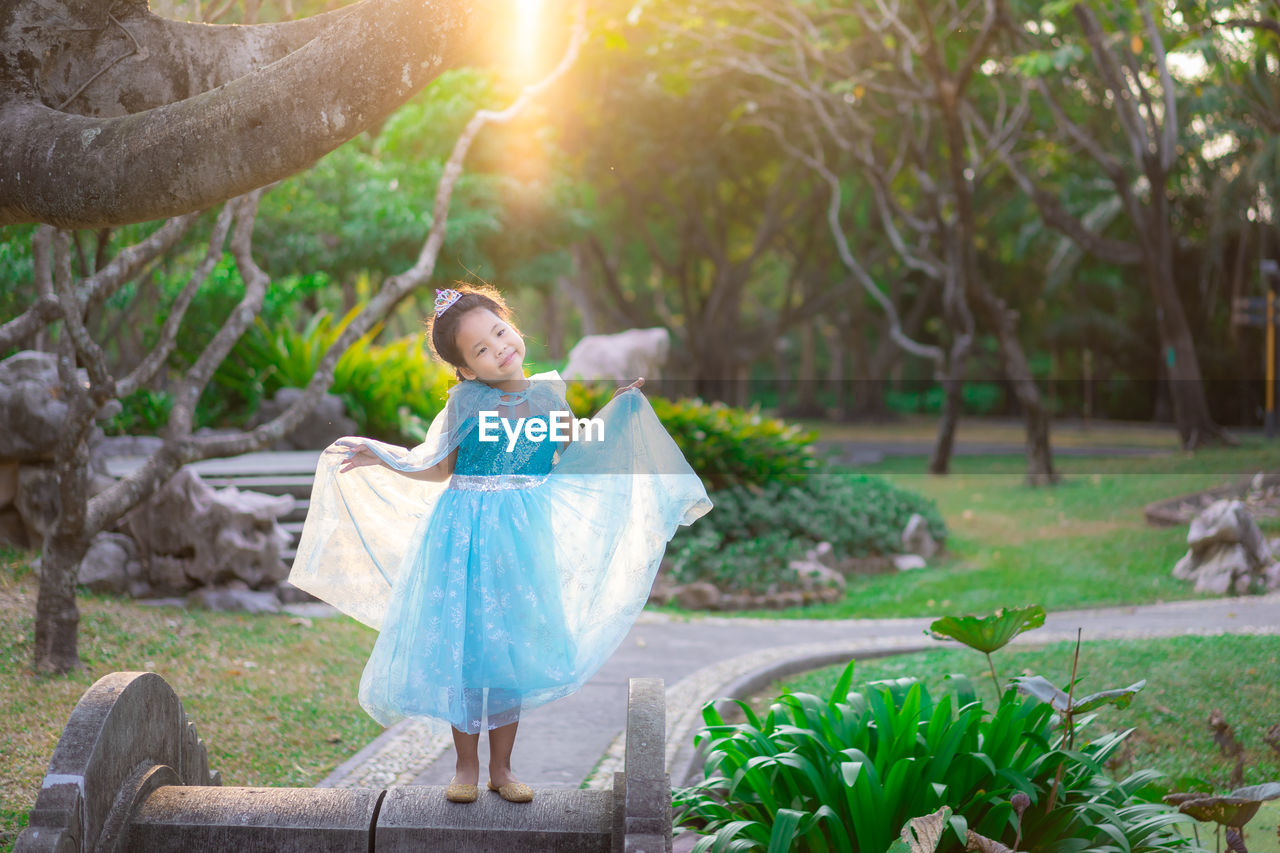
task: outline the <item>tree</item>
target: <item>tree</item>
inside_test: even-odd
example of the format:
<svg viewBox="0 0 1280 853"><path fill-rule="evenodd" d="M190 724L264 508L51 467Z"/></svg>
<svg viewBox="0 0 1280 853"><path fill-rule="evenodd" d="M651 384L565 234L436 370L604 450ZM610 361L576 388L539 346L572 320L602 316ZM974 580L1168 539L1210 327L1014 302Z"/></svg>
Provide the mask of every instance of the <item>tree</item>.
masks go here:
<svg viewBox="0 0 1280 853"><path fill-rule="evenodd" d="M169 20L150 13L145 0L116 0L109 2L6 0L0 4L0 225L38 221L64 228L85 228L153 220L204 209L306 168L327 152L379 122L462 55L475 9L484 20L483 6L458 0L428 4L418 0L364 0L354 6L288 23L246 26L201 25Z"/></svg>
<svg viewBox="0 0 1280 853"><path fill-rule="evenodd" d="M169 308L160 338L142 361L121 375L108 362L100 342L90 335L84 322L87 311L116 293L153 259L176 243L200 217L199 211L174 217L92 274L76 279L72 273L72 235L48 225L35 230L34 303L22 314L0 327L0 351L7 350L48 324L58 322L58 368L62 391L70 406L55 448L60 504L54 528L45 543L36 616L35 667L61 673L78 666L76 584L78 566L92 538L150 495L185 463L257 450L290 431L315 405L332 382L335 365L342 353L390 312L404 298L430 280L443 241L452 190L461 173L463 159L480 129L488 123L509 121L574 62L582 35L582 8L564 60L541 83L528 87L505 111L478 110L457 140L436 191L430 229L413 266L387 279L325 353L302 398L275 419L252 430L231 435L195 436L192 429L196 402L216 369L260 310L270 279L253 258L252 237L261 188L225 204L212 226L206 255ZM245 293L178 384L162 445L138 470L91 497L88 492L89 443L96 414L112 400L145 386L166 364L196 290L222 254L227 238ZM88 371L87 387L78 380L77 364Z"/></svg>
<svg viewBox="0 0 1280 853"><path fill-rule="evenodd" d="M1162 358L1180 438L1185 449L1231 440L1212 419L1191 329L1178 289L1175 268L1175 232L1171 215L1170 179L1183 160L1180 88L1170 70L1166 42L1172 35L1160 26L1146 0L1129 3L1101 4L1078 2L1025 10L1032 33L1010 26L1022 56L1009 67L1026 78L1024 84L1047 108L1049 139L1063 141L1097 166L1113 187L1134 237L1124 241L1098 232L1065 206L1057 193L1033 176L1028 160L1032 151L1003 146L997 149L1015 181L1035 201L1045 222L1073 239L1093 255L1114 264L1140 265L1151 295ZM1104 111L1115 119L1117 135L1103 135L1089 122ZM1080 62L1087 51L1092 60L1092 69Z"/></svg>
<svg viewBox="0 0 1280 853"><path fill-rule="evenodd" d="M733 121L734 93L688 74L689 55L662 45L664 35L656 29L621 27L617 17L597 24L596 50L585 60L596 70L594 86L581 88L566 116L565 146L576 173L595 194L593 207L599 223L576 246L577 275L565 277L565 285L593 321L602 327L661 322L675 333L687 357L687 375L698 395L739 405L745 402L750 364L770 355L781 333L804 326L841 303L851 289L847 278L833 282L814 274L814 261L786 264L820 221L824 191L799 164L782 155L769 133Z"/></svg>
<svg viewBox="0 0 1280 853"><path fill-rule="evenodd" d="M699 21L669 23L669 35L695 40L707 74L744 75L756 83L741 90L745 120L769 127L792 157L816 171L831 190L828 223L848 269L885 308L891 323L890 335L908 352L933 358L946 394L930 471L947 472L969 356L979 320L999 343L1005 373L1022 408L1027 427L1028 483L1049 484L1056 481L1049 441L1049 420L1017 330L1017 319L980 271L977 242L982 223L978 197L992 170L990 146L1004 144L1000 137L980 145L970 125L974 109L990 109L1001 123L1012 118L990 80L978 72L1001 28L1002 9L995 1L984 4L978 17L968 5L948 1L899 5L831 7L764 0L725 0L698 8ZM948 353L921 346L901 335L897 313L855 258L839 219L842 188L839 174L845 162L860 172L876 203L880 227L904 267L941 285L944 323L952 336Z"/></svg>

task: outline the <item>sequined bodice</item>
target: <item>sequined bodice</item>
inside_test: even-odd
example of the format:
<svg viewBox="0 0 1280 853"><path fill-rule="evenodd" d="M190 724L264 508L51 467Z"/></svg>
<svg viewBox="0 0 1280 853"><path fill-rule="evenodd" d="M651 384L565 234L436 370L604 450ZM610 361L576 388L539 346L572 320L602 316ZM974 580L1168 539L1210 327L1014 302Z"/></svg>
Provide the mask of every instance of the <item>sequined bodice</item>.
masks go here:
<svg viewBox="0 0 1280 853"><path fill-rule="evenodd" d="M505 428L490 429L490 436L496 434L497 441L480 441L480 429L471 429L459 445L454 474L468 476L488 476L508 474L533 475L544 475L550 472L553 466L553 457L559 445L549 439L540 441L528 438L522 425L513 446L508 450L511 441ZM525 417L525 424L535 420L547 425L549 419L545 416ZM506 419L507 424L514 429L518 419Z"/></svg>

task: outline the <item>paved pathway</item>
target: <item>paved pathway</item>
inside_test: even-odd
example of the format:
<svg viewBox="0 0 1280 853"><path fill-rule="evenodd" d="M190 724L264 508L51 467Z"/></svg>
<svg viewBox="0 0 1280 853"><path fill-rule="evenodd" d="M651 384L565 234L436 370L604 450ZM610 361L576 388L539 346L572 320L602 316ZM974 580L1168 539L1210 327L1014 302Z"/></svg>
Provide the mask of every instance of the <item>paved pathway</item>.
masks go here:
<svg viewBox="0 0 1280 853"><path fill-rule="evenodd" d="M684 619L645 612L605 667L578 693L523 715L515 757L516 771L531 784L544 787L608 787L621 762L619 735L624 727L628 678L657 675L667 684L668 741L667 758L674 785L685 783L696 768L691 749L692 735L700 723L700 709L707 701L728 696L746 698L786 675L848 660L939 647L923 633L930 619L845 620L772 620L713 617ZM1020 636L1015 642L1033 644L1074 639L1078 627L1086 640L1228 633L1280 635L1280 592L1265 596L1191 601L1049 614L1044 627ZM452 748L447 738L431 738L420 726L408 721L394 726L333 773L321 786L369 787L393 784L446 784L452 775Z"/></svg>

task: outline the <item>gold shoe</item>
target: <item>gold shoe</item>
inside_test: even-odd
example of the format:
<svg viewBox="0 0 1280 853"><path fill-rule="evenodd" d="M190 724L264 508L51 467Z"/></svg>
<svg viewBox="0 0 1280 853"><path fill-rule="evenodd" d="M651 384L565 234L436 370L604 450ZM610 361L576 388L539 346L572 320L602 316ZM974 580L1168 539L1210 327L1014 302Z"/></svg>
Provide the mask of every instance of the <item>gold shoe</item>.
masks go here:
<svg viewBox="0 0 1280 853"><path fill-rule="evenodd" d="M497 787L491 779L488 783L489 790L497 792L505 800L515 803L526 803L531 801L533 797L533 790L523 782L511 782Z"/></svg>
<svg viewBox="0 0 1280 853"><path fill-rule="evenodd" d="M451 783L446 789L445 796L448 801L458 803L470 803L475 801L478 797L478 786L474 784L469 784Z"/></svg>

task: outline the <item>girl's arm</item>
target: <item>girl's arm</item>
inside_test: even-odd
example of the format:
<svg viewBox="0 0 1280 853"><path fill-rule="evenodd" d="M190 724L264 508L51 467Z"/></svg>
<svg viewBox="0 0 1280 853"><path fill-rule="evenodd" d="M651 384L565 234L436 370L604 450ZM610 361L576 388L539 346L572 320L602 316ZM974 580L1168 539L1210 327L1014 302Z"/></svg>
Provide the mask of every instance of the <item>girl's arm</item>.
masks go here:
<svg viewBox="0 0 1280 853"><path fill-rule="evenodd" d="M452 475L456 462L457 448L435 465L424 470L408 472L396 471L407 477L428 482L442 482ZM383 464L381 459L364 444L352 442L341 445L350 449L350 455L342 462L338 473L344 473L359 467Z"/></svg>

